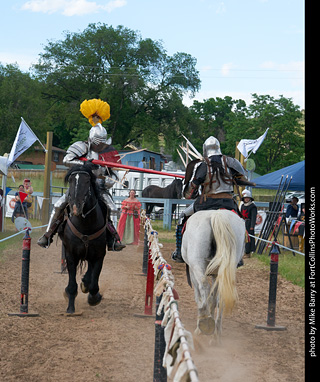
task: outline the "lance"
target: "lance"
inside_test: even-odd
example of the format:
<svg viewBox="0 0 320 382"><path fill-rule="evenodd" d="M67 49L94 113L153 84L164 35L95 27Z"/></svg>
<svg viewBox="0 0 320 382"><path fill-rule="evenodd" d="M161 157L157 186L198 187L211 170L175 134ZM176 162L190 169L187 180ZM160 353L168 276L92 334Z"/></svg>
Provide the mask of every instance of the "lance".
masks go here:
<svg viewBox="0 0 320 382"><path fill-rule="evenodd" d="M99 160L92 160L92 163L103 166L106 166L112 168L121 169L125 169L138 172L141 172L153 174L170 176L172 177L184 179L185 177L184 175L168 173L167 172L159 171L132 166L120 164L120 163L111 162ZM79 159L83 161L87 161L88 159L83 157L79 158Z"/></svg>

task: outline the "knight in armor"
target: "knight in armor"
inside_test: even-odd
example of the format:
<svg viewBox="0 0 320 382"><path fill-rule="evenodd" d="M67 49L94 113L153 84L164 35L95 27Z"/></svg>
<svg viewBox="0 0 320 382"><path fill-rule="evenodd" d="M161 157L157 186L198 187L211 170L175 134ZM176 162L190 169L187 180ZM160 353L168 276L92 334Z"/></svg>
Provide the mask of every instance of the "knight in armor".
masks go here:
<svg viewBox="0 0 320 382"><path fill-rule="evenodd" d="M82 113L89 121L92 126L89 133L88 141L78 141L72 144L68 149L63 161L64 164L69 167L79 164L84 164L85 162L77 158L83 157L89 160L95 160L99 159L99 154L111 144L111 138L107 139L107 130L100 124L110 117L110 107L108 103L98 99L84 100L79 108ZM42 247L48 248L52 242L53 238L64 218L64 211L68 204L68 190L54 205L49 221L47 230L44 234L36 243ZM110 174L107 173L107 169L99 165L97 169L93 171L97 177L97 182L101 189L103 199L111 213L111 217L117 215L117 209L109 191L115 183ZM107 224L107 231L108 250L121 251L125 246L121 242L118 234L110 217Z"/></svg>
<svg viewBox="0 0 320 382"><path fill-rule="evenodd" d="M256 185L247 180L246 175L246 171L238 160L234 158L226 156L221 153L219 140L211 136L203 143L203 159L195 164L191 178L184 187L183 194L186 199L195 199L195 202L186 208L179 218L178 224L176 228L176 249L172 254L172 260L183 263L184 262L181 255L182 231L184 225L187 219L194 213L201 210L211 210L224 209L233 210L241 215L234 197L234 185Z"/></svg>

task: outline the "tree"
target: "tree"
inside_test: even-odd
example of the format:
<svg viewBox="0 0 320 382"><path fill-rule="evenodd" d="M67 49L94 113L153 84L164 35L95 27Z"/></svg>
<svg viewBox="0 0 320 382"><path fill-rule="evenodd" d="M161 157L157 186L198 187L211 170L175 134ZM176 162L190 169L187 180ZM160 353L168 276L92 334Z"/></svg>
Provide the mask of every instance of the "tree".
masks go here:
<svg viewBox="0 0 320 382"><path fill-rule="evenodd" d="M196 137L193 144L201 151L203 142L210 136L215 136L220 142L222 150L225 154L234 156L235 146L236 141L241 135L241 130L243 131L247 125L246 116L247 111L245 102L241 100L234 100L229 96L222 98L217 97L216 99L212 98L202 101L204 102L195 101L191 107L192 114L199 119L198 127ZM230 131L234 128L234 134L230 135Z"/></svg>
<svg viewBox="0 0 320 382"><path fill-rule="evenodd" d="M292 100L281 96L277 99L268 95L261 95L253 94L253 102L248 108L249 116L252 127L251 132L255 132L255 139L264 133L267 128L269 128L267 137L257 152L254 156L255 161L260 173L263 174L271 172L300 161L304 159L305 147L305 143L304 132L300 122L302 114L298 106L293 104ZM252 135L247 138L252 138Z"/></svg>
<svg viewBox="0 0 320 382"><path fill-rule="evenodd" d="M21 121L22 116L40 140L44 141L46 136L46 131L48 127L45 109L46 111L45 103L41 96L42 85L36 80L32 79L29 73L24 73L20 71L17 65L8 65L4 66L0 65L0 129L1 133L0 148L0 155L10 151Z"/></svg>
<svg viewBox="0 0 320 382"><path fill-rule="evenodd" d="M34 66L34 75L45 84L44 96L51 104L51 112L54 116L57 110L73 114L61 126L61 121L54 127L60 131L62 127L70 136L74 136L73 130L80 125L81 117L79 110L79 105L84 99L95 98L100 98L107 101L111 107L111 116L106 126L109 134L113 137L114 142L122 146L130 142L141 142L145 137L154 138L154 131L166 134L170 131L170 136L177 136L179 132L178 126L171 126L172 117L168 112L172 107L173 102L183 113L188 113L188 109L182 107L182 97L187 92L194 93L199 90L200 84L199 73L195 68L196 60L188 54L179 52L169 57L160 42L149 39L142 39L138 33L122 26L115 28L99 23L90 25L81 33L65 33L65 39L57 42L49 42L40 56L39 63ZM87 129L82 124L81 129Z"/></svg>
<svg viewBox="0 0 320 382"><path fill-rule="evenodd" d="M269 128L267 136L261 147L252 157L255 161L257 170L261 175L301 161L304 157L304 131L301 122L302 114L298 106L293 104L292 100L281 96L278 100L268 95L262 95L252 94L253 100L249 106L242 100L234 100L230 97L218 98L215 99L211 98L202 102L195 101L191 109L193 114L199 118L200 124L196 137L193 142L199 151L202 149L201 144L211 135L217 137L220 141L222 152L226 155L235 156L236 143L243 139L256 139L264 133L267 128Z"/></svg>

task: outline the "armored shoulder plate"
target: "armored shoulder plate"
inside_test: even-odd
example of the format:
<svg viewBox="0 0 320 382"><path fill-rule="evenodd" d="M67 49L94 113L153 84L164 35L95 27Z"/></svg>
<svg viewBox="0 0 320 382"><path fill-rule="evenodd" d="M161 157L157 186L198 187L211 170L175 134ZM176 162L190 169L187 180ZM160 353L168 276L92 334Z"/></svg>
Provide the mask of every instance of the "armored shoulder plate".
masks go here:
<svg viewBox="0 0 320 382"><path fill-rule="evenodd" d="M87 156L86 155L88 151L88 142L78 141L74 143L67 149L67 154L71 154L70 157L73 153L75 158L83 156Z"/></svg>
<svg viewBox="0 0 320 382"><path fill-rule="evenodd" d="M78 164L83 164L83 162L76 159L82 157L86 157L88 152L88 143L80 141L74 143L68 148L67 153L63 159L63 163L68 166L70 166Z"/></svg>
<svg viewBox="0 0 320 382"><path fill-rule="evenodd" d="M241 174L246 176L247 174L247 172L238 160L234 158L226 156L226 162L228 167L231 168L237 172Z"/></svg>

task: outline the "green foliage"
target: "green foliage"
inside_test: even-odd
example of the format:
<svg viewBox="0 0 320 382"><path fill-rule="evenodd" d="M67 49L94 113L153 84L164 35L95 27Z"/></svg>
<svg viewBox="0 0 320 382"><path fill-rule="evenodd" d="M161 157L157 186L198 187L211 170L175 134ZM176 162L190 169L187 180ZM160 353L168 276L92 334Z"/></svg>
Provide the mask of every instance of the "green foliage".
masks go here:
<svg viewBox="0 0 320 382"><path fill-rule="evenodd" d="M220 140L222 152L227 155L234 156L236 147L236 143L243 139L256 139L264 133L268 127L269 129L268 134L261 147L257 152L250 157L255 161L261 175L295 163L303 159L304 151L304 131L300 122L302 117L302 114L298 106L294 105L291 99L287 99L282 96L278 99L267 95L262 95L252 94L253 102L248 107L243 100L233 100L229 97L205 100L203 103L195 101L191 109L193 114L199 118L201 122L198 134L198 139L193 142L199 150L201 147L198 141L202 142L211 135L215 136Z"/></svg>
<svg viewBox="0 0 320 382"><path fill-rule="evenodd" d="M156 128L160 128L160 132L168 128L168 116L173 94L175 103L182 105L182 96L188 91L195 93L200 87L199 72L195 69L196 59L185 53L177 53L170 57L166 53L160 42L155 42L150 39L143 40L136 32L122 26L115 28L99 23L90 25L81 33L65 33L65 39L57 42L51 42L46 46L38 64L34 66L34 75L46 84L45 94L47 99L54 103L53 108L66 109L72 102L78 107L83 99L94 98L106 99L111 106L111 115L108 127L108 133L113 137L113 141L123 146L129 142L142 140L145 133L149 137ZM64 130L68 132L71 137L79 136L78 128L79 120L79 114L78 109L75 117L64 122ZM69 114L75 112L75 108L71 108Z"/></svg>

